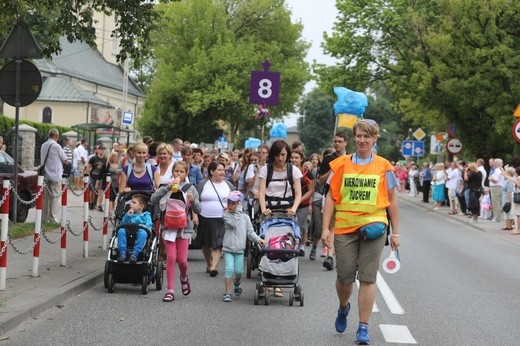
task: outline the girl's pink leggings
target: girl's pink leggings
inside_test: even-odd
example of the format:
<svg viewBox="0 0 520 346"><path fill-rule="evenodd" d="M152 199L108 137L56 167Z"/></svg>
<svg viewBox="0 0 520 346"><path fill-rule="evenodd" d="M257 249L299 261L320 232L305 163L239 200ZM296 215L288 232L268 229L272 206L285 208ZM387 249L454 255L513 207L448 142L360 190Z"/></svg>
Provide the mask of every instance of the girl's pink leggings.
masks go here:
<svg viewBox="0 0 520 346"><path fill-rule="evenodd" d="M178 237L175 242L165 241L166 255L167 253L166 266L167 290L168 293L174 293L175 275L175 263L177 263L179 267L181 277L187 277L188 263L187 258L189 242L188 239L185 239Z"/></svg>

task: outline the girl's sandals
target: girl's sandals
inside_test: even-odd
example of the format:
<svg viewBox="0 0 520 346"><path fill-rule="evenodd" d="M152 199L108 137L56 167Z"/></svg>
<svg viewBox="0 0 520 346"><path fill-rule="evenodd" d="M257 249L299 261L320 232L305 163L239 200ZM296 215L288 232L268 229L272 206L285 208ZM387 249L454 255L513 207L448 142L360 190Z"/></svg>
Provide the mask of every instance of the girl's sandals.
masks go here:
<svg viewBox="0 0 520 346"><path fill-rule="evenodd" d="M181 290L183 295L185 296L189 295L191 291L191 287L188 276L185 277L185 279L184 281L181 275L180 279L181 285Z"/></svg>
<svg viewBox="0 0 520 346"><path fill-rule="evenodd" d="M163 299L163 302L170 302L174 301L174 297L173 293L166 293Z"/></svg>
<svg viewBox="0 0 520 346"><path fill-rule="evenodd" d="M242 292L242 289L240 284L235 284L234 287L234 292L235 296L240 296Z"/></svg>
<svg viewBox="0 0 520 346"><path fill-rule="evenodd" d="M274 292L273 296L276 297L283 297L283 293L280 287L276 287L274 290Z"/></svg>
<svg viewBox="0 0 520 346"><path fill-rule="evenodd" d="M226 293L224 294L223 295L223 301L226 302L231 302L231 295L230 293Z"/></svg>

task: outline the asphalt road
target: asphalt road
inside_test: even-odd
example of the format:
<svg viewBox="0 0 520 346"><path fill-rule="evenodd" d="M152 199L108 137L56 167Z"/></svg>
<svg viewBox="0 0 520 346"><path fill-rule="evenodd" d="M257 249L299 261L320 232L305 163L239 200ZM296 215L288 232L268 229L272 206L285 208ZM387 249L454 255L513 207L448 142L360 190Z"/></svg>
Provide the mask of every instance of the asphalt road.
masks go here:
<svg viewBox="0 0 520 346"><path fill-rule="evenodd" d="M260 280L257 275L243 281L244 292L241 297L228 304L221 301L224 288L223 277L210 278L204 271L205 263L199 250L191 250L190 255L190 275L193 291L188 297L181 296L177 277L176 300L172 303L161 302L164 293L151 289L148 295L141 295L139 286L117 284L115 293L109 294L101 284L11 331L1 345L71 345L131 345L146 343L174 344L237 344L258 345L265 344L336 345L355 344L355 334L357 323L357 304L353 304L345 334L336 333L333 326L337 305L334 283L334 272L327 272L321 265L322 259L312 262L307 257L300 260L300 280L305 296L305 306L288 306L288 294L283 298L272 298L269 306L253 306L254 284ZM403 201L400 205L401 213L401 270L393 275L382 272L378 283L379 289L370 326L371 344L474 345L518 345L520 338L518 323L520 275L519 257L520 247L517 242L509 242L501 238L426 211ZM391 251L386 247L383 258Z"/></svg>

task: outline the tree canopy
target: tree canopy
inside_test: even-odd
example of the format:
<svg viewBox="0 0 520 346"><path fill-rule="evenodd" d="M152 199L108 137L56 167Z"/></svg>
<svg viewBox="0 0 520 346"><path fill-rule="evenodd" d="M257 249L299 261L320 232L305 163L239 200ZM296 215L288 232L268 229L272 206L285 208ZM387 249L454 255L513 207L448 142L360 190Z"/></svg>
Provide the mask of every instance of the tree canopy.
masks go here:
<svg viewBox="0 0 520 346"><path fill-rule="evenodd" d="M93 25L93 13L98 12L103 12L108 15L112 14L117 17L116 28L111 34L118 37L121 49L117 56L118 61L123 61L127 56L132 59L134 67L138 67L151 53L151 48L150 34L156 23L157 15L152 1L144 0L127 1L113 0L27 0L20 1L6 0L0 2L0 32L5 33L0 41L4 41L14 24L19 20L25 21L35 36L42 49L44 56L48 57L62 50L58 39L65 35L70 42L77 40L85 42L94 47L96 35Z"/></svg>
<svg viewBox="0 0 520 346"><path fill-rule="evenodd" d="M512 113L519 101L520 85L517 77L520 71L520 57L517 53L520 43L520 2L507 0L441 0L437 1L421 0L377 0L371 1L344 0L336 2L340 13L331 35L325 34L324 50L340 61L336 66L315 66L321 86L330 90L333 85L342 85L357 90L365 90L375 83L383 83L392 94L394 110L428 132L445 131L447 124L453 124L469 158L503 156L512 152L519 154L511 135Z"/></svg>
<svg viewBox="0 0 520 346"><path fill-rule="evenodd" d="M157 61L156 77L149 90L142 117L138 123L141 133L154 133L154 138L169 140L176 136L194 141L214 140L215 128L224 124L233 139L238 132L242 134L258 129L258 123L254 118L254 105L248 104L250 75L252 70L262 70L263 60L271 61L271 71L281 72L281 86L278 106L269 108L272 117L280 117L293 110L306 82L309 78L308 66L304 59L308 46L301 38L302 24L291 22L290 13L282 0L189 0L180 2L161 4L157 6L161 14L159 29L154 35L154 49Z"/></svg>

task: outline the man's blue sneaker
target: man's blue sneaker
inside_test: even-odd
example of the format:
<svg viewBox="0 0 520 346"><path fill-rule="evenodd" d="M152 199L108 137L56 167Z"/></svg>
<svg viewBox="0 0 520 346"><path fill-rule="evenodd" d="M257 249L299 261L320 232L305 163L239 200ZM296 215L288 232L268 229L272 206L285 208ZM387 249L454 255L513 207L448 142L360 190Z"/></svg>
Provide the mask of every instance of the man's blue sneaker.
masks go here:
<svg viewBox="0 0 520 346"><path fill-rule="evenodd" d="M336 319L335 322L335 328L338 333L342 333L346 330L347 324L347 317L349 313L350 309L350 303L348 302L346 307L344 309L340 307L338 310L338 314Z"/></svg>
<svg viewBox="0 0 520 346"><path fill-rule="evenodd" d="M357 340L356 340L358 345L367 345L370 343L370 339L368 333L368 325L363 323L360 323L358 327L358 329L356 335Z"/></svg>

